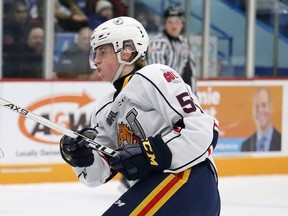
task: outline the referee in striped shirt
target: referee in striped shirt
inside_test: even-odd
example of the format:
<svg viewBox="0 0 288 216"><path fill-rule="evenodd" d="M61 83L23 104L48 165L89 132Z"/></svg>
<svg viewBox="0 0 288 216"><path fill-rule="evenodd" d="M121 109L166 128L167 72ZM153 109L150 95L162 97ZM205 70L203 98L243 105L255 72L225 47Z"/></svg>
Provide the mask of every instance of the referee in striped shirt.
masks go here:
<svg viewBox="0 0 288 216"><path fill-rule="evenodd" d="M159 63L164 64L169 66L179 73L183 79L187 84L191 86L193 92L196 93L196 70L194 58L187 39L182 34L184 26L184 10L177 6L169 6L164 13L164 30L150 39L148 50L148 56L147 54L149 64L155 63Z"/></svg>

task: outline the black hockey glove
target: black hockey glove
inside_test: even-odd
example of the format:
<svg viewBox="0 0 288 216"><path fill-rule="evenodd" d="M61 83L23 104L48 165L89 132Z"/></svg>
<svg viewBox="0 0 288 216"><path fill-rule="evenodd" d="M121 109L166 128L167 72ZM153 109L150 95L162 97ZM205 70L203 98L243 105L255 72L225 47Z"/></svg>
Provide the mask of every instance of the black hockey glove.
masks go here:
<svg viewBox="0 0 288 216"><path fill-rule="evenodd" d="M150 137L146 140L142 141L138 144L133 144L127 145L122 149L118 149L119 153L115 156L109 159L110 165L117 171L121 173L129 180L133 180L140 179L148 175L150 171L156 171L163 170L169 168L171 164L172 156L171 152L167 145L162 141L161 134L154 137Z"/></svg>
<svg viewBox="0 0 288 216"><path fill-rule="evenodd" d="M61 138L60 143L60 150L62 158L69 164L74 167L87 167L93 164L94 160L94 156L91 148L90 148L86 146L87 142L81 137L79 136L76 138L72 138L65 135ZM90 128L85 128L78 132L78 133L82 134L87 137L93 140L94 140L97 134L97 133L94 129Z"/></svg>

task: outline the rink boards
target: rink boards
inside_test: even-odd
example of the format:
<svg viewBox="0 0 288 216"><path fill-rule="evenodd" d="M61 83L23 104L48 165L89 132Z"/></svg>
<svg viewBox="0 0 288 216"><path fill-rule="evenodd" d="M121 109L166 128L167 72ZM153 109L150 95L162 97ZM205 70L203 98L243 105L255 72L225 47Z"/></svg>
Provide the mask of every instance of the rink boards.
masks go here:
<svg viewBox="0 0 288 216"><path fill-rule="evenodd" d="M218 119L220 123L220 138L217 147L214 152L215 159L220 176L231 175L264 174L277 174L288 173L288 136L287 132L288 116L288 80L257 80L243 81L199 81L198 88L198 97L204 110ZM65 164L60 156L58 143L62 135L40 124L1 107L0 112L0 146L5 154L5 158L0 160L0 183L13 183L75 181L76 177L70 167ZM0 86L0 97L31 111L36 114L58 123L73 130L88 126L90 122L90 116L96 102L113 89L111 84L102 82L82 81L23 81L19 82L13 81L1 81ZM273 152L240 152L242 142L255 131L255 125L252 113L252 93L259 87L268 88L271 93L273 109L272 119L274 126L282 134L281 150Z"/></svg>

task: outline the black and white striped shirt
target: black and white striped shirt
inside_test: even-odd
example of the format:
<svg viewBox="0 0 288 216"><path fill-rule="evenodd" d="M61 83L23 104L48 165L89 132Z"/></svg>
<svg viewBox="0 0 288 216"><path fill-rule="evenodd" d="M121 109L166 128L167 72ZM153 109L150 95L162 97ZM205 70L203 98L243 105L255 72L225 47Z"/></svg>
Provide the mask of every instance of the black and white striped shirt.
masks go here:
<svg viewBox="0 0 288 216"><path fill-rule="evenodd" d="M147 60L149 64L155 63L159 63L164 64L169 66L179 73L185 82L192 87L192 90L195 94L196 83L196 79L197 75L196 72L196 68L193 54L191 51L190 46L187 39L181 35L177 38L173 38L168 36L164 31L160 33L151 37L149 44L148 51Z"/></svg>

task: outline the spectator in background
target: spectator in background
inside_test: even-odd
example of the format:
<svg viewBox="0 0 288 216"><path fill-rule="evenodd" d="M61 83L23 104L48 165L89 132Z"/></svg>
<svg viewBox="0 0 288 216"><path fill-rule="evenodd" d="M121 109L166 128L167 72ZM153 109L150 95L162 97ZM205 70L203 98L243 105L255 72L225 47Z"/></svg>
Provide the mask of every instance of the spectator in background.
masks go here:
<svg viewBox="0 0 288 216"><path fill-rule="evenodd" d="M90 16L89 17L89 24L90 28L94 29L95 28L104 22L114 17L113 7L112 3L106 0L101 0L97 2L95 9L95 13Z"/></svg>
<svg viewBox="0 0 288 216"><path fill-rule="evenodd" d="M31 22L35 25L44 27L45 15L45 0L35 0L34 4L31 5L30 14L31 18L32 18ZM54 23L54 28L55 32L59 32L63 30L62 29L59 25L56 19ZM55 1L55 13L57 12L56 8L57 4Z"/></svg>
<svg viewBox="0 0 288 216"><path fill-rule="evenodd" d="M32 5L30 10L29 12L32 19L32 23L43 27L44 25L44 14L45 16L44 3L45 3L44 0L36 0L35 4Z"/></svg>
<svg viewBox="0 0 288 216"><path fill-rule="evenodd" d="M272 102L271 95L268 89L263 87L259 87L256 91L253 97L253 115L256 127L256 132L244 141L241 148L241 151L281 151L281 134L273 127L272 118Z"/></svg>
<svg viewBox="0 0 288 216"><path fill-rule="evenodd" d="M56 77L59 78L79 78L88 79L92 73L93 71L90 67L89 62L90 42L90 38L92 34L92 30L88 27L83 27L79 32L77 36L76 43L74 44L61 54L61 55L57 64L56 65Z"/></svg>
<svg viewBox="0 0 288 216"><path fill-rule="evenodd" d="M109 1L113 6L113 11L114 17L123 16L127 16L128 14L128 8L126 4L124 2L126 1L120 0L109 0ZM97 7L97 3L103 0L86 0L86 6L85 13L88 17L93 15L94 13L95 15L95 8Z"/></svg>
<svg viewBox="0 0 288 216"><path fill-rule="evenodd" d="M137 1L136 3L135 1L135 11L137 11L136 15L135 13L135 18L142 24L149 34L154 34L159 32L159 26L161 26L161 17L157 14L152 11L147 4L142 3Z"/></svg>
<svg viewBox="0 0 288 216"><path fill-rule="evenodd" d="M19 46L23 46L26 42L28 33L31 26L29 21L28 10L27 6L24 1L16 0L10 6L8 10L8 12L5 16L3 26L3 49L4 53L8 55L12 52L16 52L15 51Z"/></svg>
<svg viewBox="0 0 288 216"><path fill-rule="evenodd" d="M148 49L148 60L149 64L156 63L166 64L176 70L181 76L186 83L192 87L192 91L196 94L196 70L194 58L193 54L191 50L190 45L187 38L182 34L184 26L184 11L182 8L175 6L170 6L165 10L164 15L164 28L162 32L151 38Z"/></svg>
<svg viewBox="0 0 288 216"><path fill-rule="evenodd" d="M88 26L88 19L78 6L77 1L75 0L55 0L54 9L55 20L54 24L54 28L55 32L77 32L83 27ZM46 2L48 1L42 0L35 0L35 4L31 7L30 14L32 18L32 22L33 24L37 24L39 26L43 26L45 17L45 10Z"/></svg>
<svg viewBox="0 0 288 216"><path fill-rule="evenodd" d="M43 78L42 67L43 58L44 36L44 30L40 27L33 27L29 33L26 43L23 45L18 47L17 51L10 55L8 59L9 66L4 72L4 78Z"/></svg>
<svg viewBox="0 0 288 216"><path fill-rule="evenodd" d="M76 0L56 0L55 11L55 18L56 18L59 25L62 29L62 31L74 32L78 32L81 28L89 26L88 25L88 18L84 13L79 7Z"/></svg>

